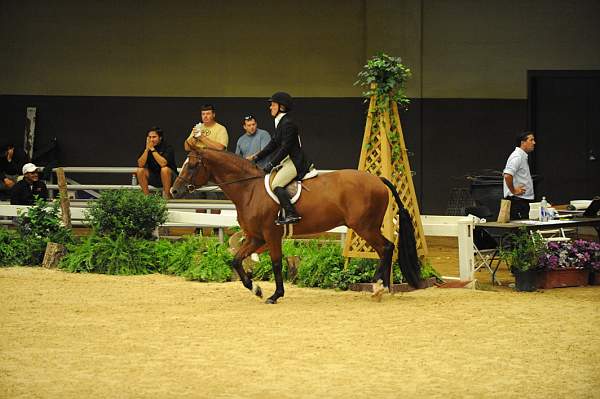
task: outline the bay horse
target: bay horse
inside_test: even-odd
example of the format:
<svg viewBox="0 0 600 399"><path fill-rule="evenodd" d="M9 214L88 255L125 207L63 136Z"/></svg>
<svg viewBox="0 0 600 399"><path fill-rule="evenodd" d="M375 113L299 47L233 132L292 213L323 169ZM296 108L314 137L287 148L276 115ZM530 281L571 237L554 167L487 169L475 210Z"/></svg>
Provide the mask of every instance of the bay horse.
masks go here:
<svg viewBox="0 0 600 399"><path fill-rule="evenodd" d="M215 182L235 205L239 224L245 234L246 238L232 261L232 267L237 271L244 286L262 299L262 289L248 277L242 266L243 260L265 244L269 250L276 287L274 294L265 301L274 305L284 294L282 271L282 240L285 227L274 224L280 207L266 193L264 185L265 172L253 163L235 154L225 151L205 149L190 152L171 190L173 198L180 198L185 194L205 185L209 180ZM389 290L394 245L382 235L381 230L389 199L388 189L391 191L400 209L408 215L393 185L387 180L362 171L352 170L339 170L302 181L303 190L296 207L302 218L298 224L293 225L293 232L298 235L322 233L343 224L355 231L379 254L380 261L373 280ZM402 262L399 254L400 267L404 277L411 286L418 288L420 277L420 267L418 262ZM414 233L409 219L411 238L414 243ZM414 249L416 260L416 245Z"/></svg>

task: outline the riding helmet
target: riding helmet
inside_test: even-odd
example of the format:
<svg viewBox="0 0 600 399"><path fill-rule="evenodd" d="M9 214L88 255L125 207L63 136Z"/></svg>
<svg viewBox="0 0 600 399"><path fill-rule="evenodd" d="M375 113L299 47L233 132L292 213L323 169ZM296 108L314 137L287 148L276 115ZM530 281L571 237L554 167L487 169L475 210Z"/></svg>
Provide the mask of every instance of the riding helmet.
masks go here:
<svg viewBox="0 0 600 399"><path fill-rule="evenodd" d="M284 106L286 109L286 111L291 111L293 107L293 102L292 98L289 93L283 92L276 92L270 97L268 101L275 102L279 104Z"/></svg>

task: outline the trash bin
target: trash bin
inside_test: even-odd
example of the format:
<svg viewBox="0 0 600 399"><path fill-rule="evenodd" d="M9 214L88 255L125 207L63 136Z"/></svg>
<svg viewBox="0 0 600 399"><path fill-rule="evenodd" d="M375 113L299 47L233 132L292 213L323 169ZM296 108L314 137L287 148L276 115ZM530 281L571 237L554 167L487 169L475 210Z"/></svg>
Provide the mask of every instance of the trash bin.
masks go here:
<svg viewBox="0 0 600 399"><path fill-rule="evenodd" d="M466 177L470 180L470 192L472 197L479 206L483 205L489 209L492 215L491 218L495 221L498 215L500 206L500 201L503 197L503 178L501 174L485 175L479 175Z"/></svg>
<svg viewBox="0 0 600 399"><path fill-rule="evenodd" d="M500 200L504 197L503 192L503 174L498 171L472 176L467 176L467 179L470 180L470 190L472 198L475 200L476 204L486 206L492 213L491 219L495 221L498 215L500 206ZM532 179L534 184L534 192L538 182L541 180L538 175L532 175Z"/></svg>

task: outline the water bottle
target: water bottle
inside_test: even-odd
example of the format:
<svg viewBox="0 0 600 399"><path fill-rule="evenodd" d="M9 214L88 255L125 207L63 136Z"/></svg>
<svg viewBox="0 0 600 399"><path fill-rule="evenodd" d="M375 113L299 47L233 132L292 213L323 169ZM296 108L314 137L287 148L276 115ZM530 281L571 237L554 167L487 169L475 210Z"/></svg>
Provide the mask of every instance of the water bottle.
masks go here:
<svg viewBox="0 0 600 399"><path fill-rule="evenodd" d="M546 222L549 220L548 213L548 204L546 199L545 196L543 196L540 205L540 222Z"/></svg>
<svg viewBox="0 0 600 399"><path fill-rule="evenodd" d="M137 176L136 174L132 174L131 183L132 186L136 186L138 185Z"/></svg>

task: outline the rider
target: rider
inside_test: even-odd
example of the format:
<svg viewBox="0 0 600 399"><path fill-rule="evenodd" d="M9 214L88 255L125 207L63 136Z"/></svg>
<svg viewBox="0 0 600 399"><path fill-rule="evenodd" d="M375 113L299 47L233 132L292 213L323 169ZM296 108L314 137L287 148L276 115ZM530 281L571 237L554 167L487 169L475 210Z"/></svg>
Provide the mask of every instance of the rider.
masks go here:
<svg viewBox="0 0 600 399"><path fill-rule="evenodd" d="M271 183L271 187L278 199L283 210L283 215L278 218L275 223L279 225L299 223L301 217L292 204L288 193L284 187L292 181L302 179L309 170L311 166L302 149L297 126L288 113L293 109L292 97L286 92L278 92L269 97L271 115L275 121L275 132L267 147L251 158L258 161L270 155L272 160L263 168L267 174L273 169L279 170Z"/></svg>

